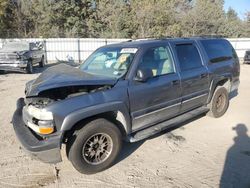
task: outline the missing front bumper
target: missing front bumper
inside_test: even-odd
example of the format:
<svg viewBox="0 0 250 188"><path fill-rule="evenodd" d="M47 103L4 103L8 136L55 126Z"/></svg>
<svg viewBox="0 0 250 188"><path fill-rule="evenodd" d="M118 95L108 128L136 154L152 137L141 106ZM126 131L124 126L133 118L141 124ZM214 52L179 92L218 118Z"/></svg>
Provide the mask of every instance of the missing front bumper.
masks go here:
<svg viewBox="0 0 250 188"><path fill-rule="evenodd" d="M21 143L24 149L35 158L47 163L54 163L54 164L62 161L60 152L61 140L62 135L60 134L49 138L49 139L45 140L41 140L37 138L31 130L27 127L23 121L22 114L22 109L24 105L24 100L25 99L21 98L17 101L17 109L14 114L12 122L16 135Z"/></svg>

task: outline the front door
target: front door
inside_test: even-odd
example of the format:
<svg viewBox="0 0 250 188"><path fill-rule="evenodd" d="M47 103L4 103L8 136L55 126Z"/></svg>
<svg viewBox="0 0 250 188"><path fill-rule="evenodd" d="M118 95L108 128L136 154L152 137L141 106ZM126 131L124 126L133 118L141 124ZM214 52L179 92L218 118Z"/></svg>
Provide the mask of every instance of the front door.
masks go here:
<svg viewBox="0 0 250 188"><path fill-rule="evenodd" d="M153 77L149 79L145 82L140 82L134 80L130 82L128 90L129 94L132 123L132 130L134 131L142 129L172 117L179 113L180 109L181 99L180 78L176 71L171 53L169 48L166 43L166 45L150 48L145 51L139 61L138 69L147 69L152 71Z"/></svg>

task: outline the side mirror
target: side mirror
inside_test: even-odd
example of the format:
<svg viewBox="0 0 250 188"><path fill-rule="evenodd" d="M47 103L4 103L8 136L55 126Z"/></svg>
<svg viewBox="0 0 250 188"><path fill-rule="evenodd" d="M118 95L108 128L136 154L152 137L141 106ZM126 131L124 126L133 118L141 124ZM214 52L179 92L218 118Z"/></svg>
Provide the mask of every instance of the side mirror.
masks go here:
<svg viewBox="0 0 250 188"><path fill-rule="evenodd" d="M145 69L138 69L135 79L137 81L142 82L146 82L148 79L153 77L153 73L151 69L143 68Z"/></svg>

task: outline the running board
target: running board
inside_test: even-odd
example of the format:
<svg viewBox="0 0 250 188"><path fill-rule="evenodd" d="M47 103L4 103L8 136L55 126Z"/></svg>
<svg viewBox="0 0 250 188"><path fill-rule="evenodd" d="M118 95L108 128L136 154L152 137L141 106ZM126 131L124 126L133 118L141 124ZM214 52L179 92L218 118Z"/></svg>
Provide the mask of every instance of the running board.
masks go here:
<svg viewBox="0 0 250 188"><path fill-rule="evenodd" d="M209 110L207 107L201 107L185 113L176 117L161 123L154 125L150 127L137 132L129 137L129 142L136 142L145 139L158 133L168 128L173 127L188 120L206 112Z"/></svg>

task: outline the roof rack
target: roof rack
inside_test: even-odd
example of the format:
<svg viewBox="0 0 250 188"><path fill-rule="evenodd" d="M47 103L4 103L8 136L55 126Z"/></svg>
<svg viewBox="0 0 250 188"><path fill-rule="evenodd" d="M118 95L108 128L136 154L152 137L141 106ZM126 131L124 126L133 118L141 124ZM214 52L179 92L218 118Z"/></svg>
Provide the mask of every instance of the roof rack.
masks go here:
<svg viewBox="0 0 250 188"><path fill-rule="evenodd" d="M137 41L150 40L157 39L155 38L147 37L149 38L142 38L134 39L130 39L126 41L123 42L132 42Z"/></svg>
<svg viewBox="0 0 250 188"><path fill-rule="evenodd" d="M225 38L225 36L223 35L216 35L212 34L210 35L204 35L192 36L189 38L196 38L194 37L205 38Z"/></svg>
<svg viewBox="0 0 250 188"><path fill-rule="evenodd" d="M176 38L173 36L162 36L160 37L156 38L158 39L165 39Z"/></svg>
<svg viewBox="0 0 250 188"><path fill-rule="evenodd" d="M194 38L225 38L227 37L223 35L219 35L211 34L209 35L200 35L186 36L180 37L170 36L154 37L149 37L134 39L130 39L124 42L142 41L145 40L165 40L173 38L187 39Z"/></svg>

